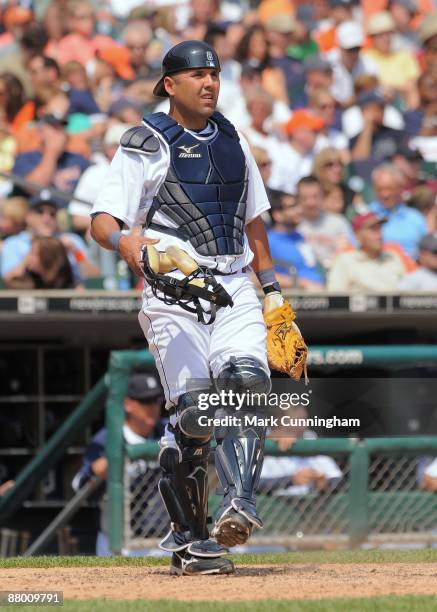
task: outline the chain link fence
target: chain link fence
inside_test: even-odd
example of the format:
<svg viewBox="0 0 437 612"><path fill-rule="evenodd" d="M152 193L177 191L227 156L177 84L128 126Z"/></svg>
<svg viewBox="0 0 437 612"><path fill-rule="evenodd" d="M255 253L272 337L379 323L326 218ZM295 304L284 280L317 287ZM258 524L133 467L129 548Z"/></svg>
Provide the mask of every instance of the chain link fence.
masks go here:
<svg viewBox="0 0 437 612"><path fill-rule="evenodd" d="M258 493L258 508L265 525L262 530L255 529L249 545L290 549L318 547L331 544L341 546L350 544L352 531L364 508L367 519L365 540L379 544L387 542L437 543L437 494L421 490L420 483L423 472L429 460L425 455L369 453L368 470L365 481L367 485L362 497L351 486L351 461L351 454L344 452L327 455L275 456L267 453ZM125 512L124 547L129 549L154 547L169 528L169 521L158 491L159 469L156 461L144 460L132 462L127 460L125 466ZM208 511L213 518L222 498L217 494L218 482L213 463L209 467L210 498Z"/></svg>

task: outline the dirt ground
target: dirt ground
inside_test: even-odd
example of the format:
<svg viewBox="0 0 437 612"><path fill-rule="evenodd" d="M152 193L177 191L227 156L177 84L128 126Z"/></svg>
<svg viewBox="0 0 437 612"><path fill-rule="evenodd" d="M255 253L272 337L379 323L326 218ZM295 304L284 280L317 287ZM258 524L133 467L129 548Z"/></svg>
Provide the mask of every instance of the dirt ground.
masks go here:
<svg viewBox="0 0 437 612"><path fill-rule="evenodd" d="M317 599L333 597L355 597L416 594L437 595L437 563L422 563L303 564L284 566L238 566L236 574L229 576L170 577L166 568L114 567L62 568L38 569L0 569L0 582L2 590L59 590L64 592L64 597L70 599L102 598L123 600L132 599L218 600L229 601L264 599Z"/></svg>

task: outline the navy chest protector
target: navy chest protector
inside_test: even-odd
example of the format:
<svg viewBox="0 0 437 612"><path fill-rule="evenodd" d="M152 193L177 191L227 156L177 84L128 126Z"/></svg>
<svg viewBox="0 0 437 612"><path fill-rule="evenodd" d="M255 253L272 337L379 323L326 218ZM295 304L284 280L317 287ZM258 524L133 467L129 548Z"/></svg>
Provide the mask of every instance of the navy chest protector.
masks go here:
<svg viewBox="0 0 437 612"><path fill-rule="evenodd" d="M187 132L174 120L165 113L155 113L144 118L144 123L150 126L163 137L168 144L170 153L170 162L166 177L154 199L146 220L146 227L175 236L190 243L199 254L205 256L230 255L242 255L248 180L248 171L244 154L239 142L239 137L233 125L217 112L211 117L217 128L211 136L200 139ZM174 223L175 228L169 228L153 221L153 217L158 210Z"/></svg>

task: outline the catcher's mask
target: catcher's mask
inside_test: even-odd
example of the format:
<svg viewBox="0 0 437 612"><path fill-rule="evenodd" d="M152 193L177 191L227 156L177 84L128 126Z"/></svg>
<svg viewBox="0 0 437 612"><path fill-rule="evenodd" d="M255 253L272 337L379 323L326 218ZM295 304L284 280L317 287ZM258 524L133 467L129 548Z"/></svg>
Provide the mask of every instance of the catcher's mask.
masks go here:
<svg viewBox="0 0 437 612"><path fill-rule="evenodd" d="M186 276L182 279L177 279L161 272L156 271L157 267L151 263L150 256L155 251L146 245L142 248L141 257L143 275L149 285L155 297L169 305L178 305L185 310L196 314L199 322L205 325L210 325L215 321L217 310L222 307L233 306L233 300L221 284L217 282L211 270L206 267L199 266L181 250L178 250L193 262L192 270L188 274L186 268L178 262L176 258L171 258L174 264L173 269L180 269ZM205 309L200 300L210 302L210 310ZM166 252L168 256L169 249L167 247Z"/></svg>

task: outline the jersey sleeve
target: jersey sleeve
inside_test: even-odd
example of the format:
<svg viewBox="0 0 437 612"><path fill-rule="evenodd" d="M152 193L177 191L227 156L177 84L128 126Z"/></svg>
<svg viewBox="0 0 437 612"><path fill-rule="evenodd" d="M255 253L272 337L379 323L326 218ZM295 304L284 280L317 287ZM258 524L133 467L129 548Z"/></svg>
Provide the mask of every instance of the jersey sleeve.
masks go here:
<svg viewBox="0 0 437 612"><path fill-rule="evenodd" d="M265 187L255 160L250 150L248 142L239 131L240 143L246 158L246 162L248 167L249 177L246 213L246 225L264 212L270 209L270 204L266 192Z"/></svg>

